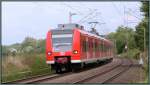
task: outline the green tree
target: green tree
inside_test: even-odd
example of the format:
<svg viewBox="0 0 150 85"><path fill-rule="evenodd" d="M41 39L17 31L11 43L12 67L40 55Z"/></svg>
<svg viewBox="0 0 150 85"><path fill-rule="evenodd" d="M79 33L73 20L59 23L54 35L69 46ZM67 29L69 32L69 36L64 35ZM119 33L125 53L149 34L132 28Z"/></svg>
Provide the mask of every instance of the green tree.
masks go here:
<svg viewBox="0 0 150 85"><path fill-rule="evenodd" d="M145 34L146 46L148 50L149 40L149 2L147 1L142 1L141 12L145 13L144 14L144 18L136 27L136 31L135 38L137 47L142 51L144 51L144 31L145 29Z"/></svg>
<svg viewBox="0 0 150 85"><path fill-rule="evenodd" d="M132 49L136 47L135 42L135 41L134 37L135 33L132 28L127 27L119 26L116 32L110 33L108 36L108 38L114 41L116 41L116 45L117 51L118 54L123 53L125 50L125 45L127 45L128 49Z"/></svg>
<svg viewBox="0 0 150 85"><path fill-rule="evenodd" d="M141 22L137 27L136 25L136 30L135 37L136 45L139 50L144 51L144 30L145 28L143 24L145 23Z"/></svg>
<svg viewBox="0 0 150 85"><path fill-rule="evenodd" d="M148 50L149 40L149 1L143 1L142 3L141 12L145 13L144 14L144 20L142 21L143 23L144 28L145 26L145 31L146 37L145 35L146 39L146 46Z"/></svg>
<svg viewBox="0 0 150 85"><path fill-rule="evenodd" d="M41 40L37 40L36 47L36 52L41 53L45 53L45 39L39 39Z"/></svg>
<svg viewBox="0 0 150 85"><path fill-rule="evenodd" d="M36 39L35 39L31 37L26 37L24 41L22 42L21 46L21 50L24 52L29 52L27 51L32 50L33 53L36 47Z"/></svg>

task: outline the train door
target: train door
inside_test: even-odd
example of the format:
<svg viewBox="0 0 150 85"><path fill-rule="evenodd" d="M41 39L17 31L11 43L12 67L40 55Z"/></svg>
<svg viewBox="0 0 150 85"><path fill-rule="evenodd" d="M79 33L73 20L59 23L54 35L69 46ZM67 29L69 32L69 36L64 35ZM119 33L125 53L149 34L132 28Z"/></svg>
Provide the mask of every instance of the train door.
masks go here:
<svg viewBox="0 0 150 85"><path fill-rule="evenodd" d="M88 40L89 42L87 35L86 38L86 56L88 60L90 58L89 53L89 45Z"/></svg>
<svg viewBox="0 0 150 85"><path fill-rule="evenodd" d="M90 36L89 41L89 56L92 57L93 56L92 52L93 54L92 47L92 38Z"/></svg>
<svg viewBox="0 0 150 85"><path fill-rule="evenodd" d="M97 56L97 40L95 40L95 59Z"/></svg>
<svg viewBox="0 0 150 85"><path fill-rule="evenodd" d="M87 58L86 51L86 37L83 35L81 35L81 42L82 42L81 47L82 51L81 49L82 52L81 57L82 60Z"/></svg>
<svg viewBox="0 0 150 85"><path fill-rule="evenodd" d="M93 56L91 57L95 58L95 39L93 39Z"/></svg>
<svg viewBox="0 0 150 85"><path fill-rule="evenodd" d="M105 57L105 53L104 46L105 48L104 44L104 40L102 40L102 57Z"/></svg>
<svg viewBox="0 0 150 85"><path fill-rule="evenodd" d="M99 46L99 41L97 39L96 46L96 56L98 59L100 55L99 54L99 49L98 44Z"/></svg>
<svg viewBox="0 0 150 85"><path fill-rule="evenodd" d="M99 46L99 53L100 57L102 57L102 53L101 49L102 51L101 44L102 41L100 39L99 43L98 48Z"/></svg>

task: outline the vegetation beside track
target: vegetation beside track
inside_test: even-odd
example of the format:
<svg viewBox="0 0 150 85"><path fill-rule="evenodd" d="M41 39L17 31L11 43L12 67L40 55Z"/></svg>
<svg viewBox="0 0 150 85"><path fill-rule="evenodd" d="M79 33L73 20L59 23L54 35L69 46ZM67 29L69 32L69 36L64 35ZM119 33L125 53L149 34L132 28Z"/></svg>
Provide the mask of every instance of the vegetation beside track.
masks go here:
<svg viewBox="0 0 150 85"><path fill-rule="evenodd" d="M50 66L48 66L45 62L45 58L44 54L35 54L33 55L25 54L21 56L14 56L16 57L8 56L7 58L2 64L2 71L3 69L2 73L3 71L2 76L2 82L14 81L15 80L26 78L34 76L46 74L50 74L52 73L51 70Z"/></svg>
<svg viewBox="0 0 150 85"><path fill-rule="evenodd" d="M116 44L116 53L120 55L121 56L135 59L140 60L142 58L144 62L143 66L146 73L147 75L148 73L148 60L149 48L148 50L149 46L149 2L147 1L141 1L142 5L140 9L143 14L143 18L139 24L135 27L135 31L134 32L133 28L130 28L126 26L122 26L118 27L117 31L109 34L108 37L110 39ZM147 79L147 76L144 78ZM142 82L148 81L146 80Z"/></svg>
<svg viewBox="0 0 150 85"><path fill-rule="evenodd" d="M45 51L45 40L36 40L32 38L28 37L20 44L15 44L8 46L3 46L2 53L2 82L14 81L15 80L22 79L34 76L47 74L51 74L52 72L50 66L46 64ZM11 48L16 49L18 50L16 51L11 49Z"/></svg>

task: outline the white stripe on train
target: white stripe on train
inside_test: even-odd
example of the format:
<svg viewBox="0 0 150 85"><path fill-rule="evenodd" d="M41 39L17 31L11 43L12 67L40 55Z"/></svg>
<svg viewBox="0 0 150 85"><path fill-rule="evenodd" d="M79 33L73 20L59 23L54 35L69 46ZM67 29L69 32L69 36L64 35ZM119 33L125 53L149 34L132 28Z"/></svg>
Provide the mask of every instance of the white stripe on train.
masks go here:
<svg viewBox="0 0 150 85"><path fill-rule="evenodd" d="M78 60L71 60L71 63L79 63L83 62L88 63L95 62L97 60L103 60L113 58L112 56L110 57L106 57L96 58L90 59ZM54 64L54 61L46 61L47 64Z"/></svg>

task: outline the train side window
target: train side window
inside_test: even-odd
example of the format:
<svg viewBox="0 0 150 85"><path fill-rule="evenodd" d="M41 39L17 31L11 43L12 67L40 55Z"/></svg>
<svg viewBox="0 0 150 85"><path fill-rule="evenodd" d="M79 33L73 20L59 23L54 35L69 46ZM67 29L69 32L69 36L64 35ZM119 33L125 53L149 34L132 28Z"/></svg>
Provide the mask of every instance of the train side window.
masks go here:
<svg viewBox="0 0 150 85"><path fill-rule="evenodd" d="M89 44L86 40L86 51L87 53L89 46Z"/></svg>
<svg viewBox="0 0 150 85"><path fill-rule="evenodd" d="M101 44L101 51L103 51L103 44Z"/></svg>
<svg viewBox="0 0 150 85"><path fill-rule="evenodd" d="M96 51L99 51L98 45L98 41L96 44Z"/></svg>
<svg viewBox="0 0 150 85"><path fill-rule="evenodd" d="M99 44L100 46L99 42L97 46L98 47L98 51L100 51Z"/></svg>
<svg viewBox="0 0 150 85"><path fill-rule="evenodd" d="M99 44L98 42L97 46L98 52L99 50Z"/></svg>
<svg viewBox="0 0 150 85"><path fill-rule="evenodd" d="M97 43L95 41L95 51L97 51Z"/></svg>
<svg viewBox="0 0 150 85"><path fill-rule="evenodd" d="M107 46L105 44L105 52L107 52Z"/></svg>
<svg viewBox="0 0 150 85"><path fill-rule="evenodd" d="M83 41L83 52L87 52L88 48L88 42L87 41Z"/></svg>
<svg viewBox="0 0 150 85"><path fill-rule="evenodd" d="M106 52L108 52L108 46L107 45L105 46Z"/></svg>
<svg viewBox="0 0 150 85"><path fill-rule="evenodd" d="M95 40L93 43L93 50L95 53Z"/></svg>
<svg viewBox="0 0 150 85"><path fill-rule="evenodd" d="M87 42L85 40L85 53L87 50Z"/></svg>
<svg viewBox="0 0 150 85"><path fill-rule="evenodd" d="M93 51L95 51L95 41L93 44Z"/></svg>
<svg viewBox="0 0 150 85"><path fill-rule="evenodd" d="M92 40L92 49L94 52L94 44Z"/></svg>
<svg viewBox="0 0 150 85"><path fill-rule="evenodd" d="M99 44L99 51L101 51L101 44Z"/></svg>
<svg viewBox="0 0 150 85"><path fill-rule="evenodd" d="M84 53L85 51L86 53L86 41L81 42L83 43L83 48L82 48Z"/></svg>
<svg viewBox="0 0 150 85"><path fill-rule="evenodd" d="M90 40L90 49L92 49L92 42Z"/></svg>
<svg viewBox="0 0 150 85"><path fill-rule="evenodd" d="M95 51L97 51L97 43L95 41Z"/></svg>
<svg viewBox="0 0 150 85"><path fill-rule="evenodd" d="M105 45L103 43L103 50L105 53Z"/></svg>
<svg viewBox="0 0 150 85"><path fill-rule="evenodd" d="M88 47L90 50L90 40L88 43Z"/></svg>
<svg viewBox="0 0 150 85"><path fill-rule="evenodd" d="M100 51L102 51L102 44L100 44L99 47Z"/></svg>
<svg viewBox="0 0 150 85"><path fill-rule="evenodd" d="M99 46L98 48L99 44L98 42L97 45L97 51L99 51Z"/></svg>
<svg viewBox="0 0 150 85"><path fill-rule="evenodd" d="M103 47L103 51L106 52L106 47L104 43Z"/></svg>
<svg viewBox="0 0 150 85"><path fill-rule="evenodd" d="M108 52L108 46L106 44L106 52Z"/></svg>

